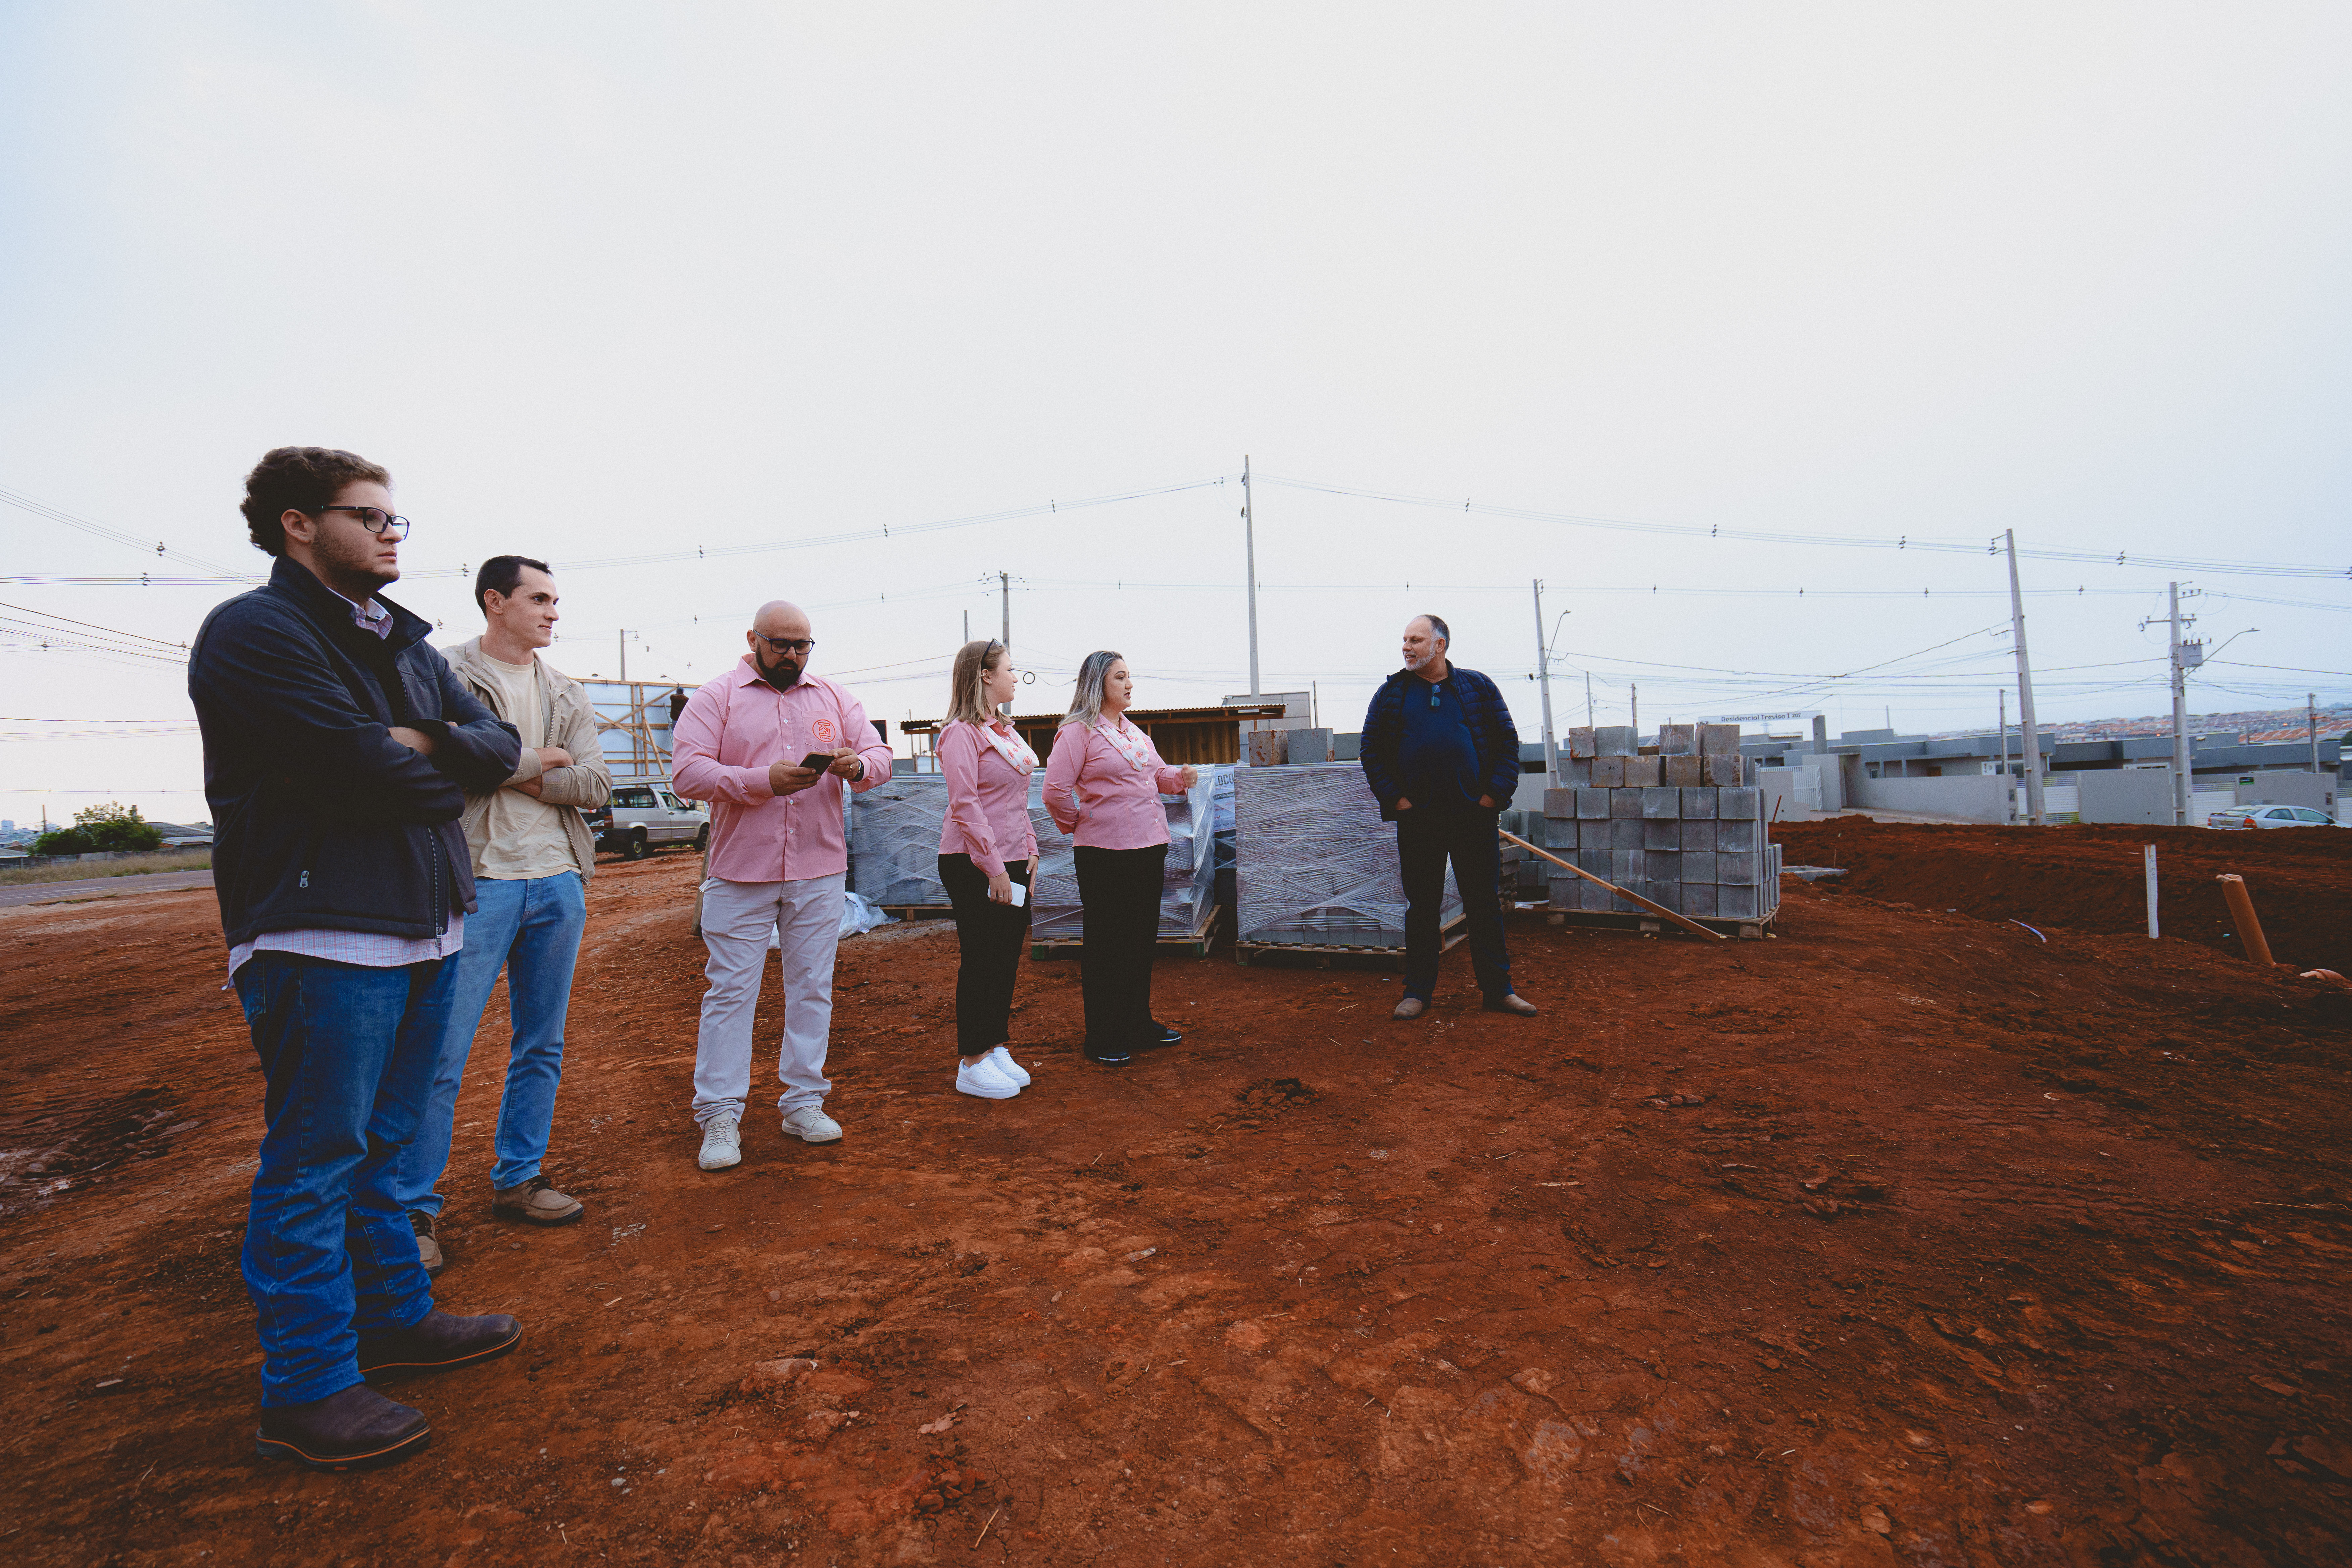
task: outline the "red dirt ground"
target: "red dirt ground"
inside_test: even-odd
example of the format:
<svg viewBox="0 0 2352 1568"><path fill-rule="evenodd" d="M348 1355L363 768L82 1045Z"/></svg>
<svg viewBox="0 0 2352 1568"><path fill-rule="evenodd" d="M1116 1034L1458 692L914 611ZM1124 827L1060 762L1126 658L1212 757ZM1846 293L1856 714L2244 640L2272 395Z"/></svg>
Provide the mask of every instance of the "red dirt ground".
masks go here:
<svg viewBox="0 0 2352 1568"><path fill-rule="evenodd" d="M394 1389L435 1418L434 1447L395 1469L332 1477L255 1460L256 1354L236 1258L260 1096L205 893L119 898L0 915L0 1342L12 1422L0 1548L11 1563L2326 1563L2352 1555L2352 1416L2345 1409L2351 993L2269 973L2199 942L2049 928L2049 942L1958 908L1961 856L1931 911L1792 886L1777 941L1712 946L1514 924L1517 975L1546 1012L1529 1022L1475 1011L1458 953L1431 1019L1392 1025L1391 976L1163 961L1159 1009L1190 1037L1118 1074L1079 1059L1074 967L1030 965L1017 1023L1035 1087L993 1105L950 1092L952 937L905 927L844 944L834 1058L845 1142L809 1149L753 1117L741 1168L702 1174L686 1101L700 956L685 913L695 867L672 858L599 869L551 1173L591 1205L586 1224L529 1233L490 1219L485 1187L499 1053L487 1027L460 1111L445 1305L520 1313L529 1337L507 1360ZM2074 887L2073 831L1997 841L2003 875L2038 889ZM2315 953L2345 927L2340 894L2309 928L2273 925L2281 952Z"/></svg>

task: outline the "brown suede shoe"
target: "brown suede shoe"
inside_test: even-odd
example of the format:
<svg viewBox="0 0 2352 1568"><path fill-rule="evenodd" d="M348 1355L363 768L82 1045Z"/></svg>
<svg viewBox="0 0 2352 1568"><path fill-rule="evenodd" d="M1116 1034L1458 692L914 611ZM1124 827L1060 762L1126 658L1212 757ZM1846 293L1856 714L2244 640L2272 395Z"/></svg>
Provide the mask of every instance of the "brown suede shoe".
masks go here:
<svg viewBox="0 0 2352 1568"><path fill-rule="evenodd" d="M321 1400L306 1404L266 1408L257 1436L256 1451L264 1458L287 1458L318 1469L341 1470L397 1462L423 1450L430 1441L429 1422L420 1412L386 1398L362 1383Z"/></svg>
<svg viewBox="0 0 2352 1568"><path fill-rule="evenodd" d="M435 1229L436 1216L422 1211L410 1211L408 1216L416 1237L420 1260L429 1277L436 1277L446 1268L446 1258L438 1243Z"/></svg>
<svg viewBox="0 0 2352 1568"><path fill-rule="evenodd" d="M494 1189L493 1207L496 1214L507 1218L519 1218L531 1224L546 1226L564 1225L578 1220L584 1213L584 1206L580 1201L553 1189L544 1175L536 1175L510 1187Z"/></svg>
<svg viewBox="0 0 2352 1568"><path fill-rule="evenodd" d="M1507 994L1498 998L1489 999L1483 1004L1486 1010L1500 1012L1521 1016L1535 1016L1539 1009L1517 994Z"/></svg>
<svg viewBox="0 0 2352 1568"><path fill-rule="evenodd" d="M1392 1011L1392 1019L1405 1021L1418 1018L1426 1011L1427 1003L1420 998L1408 996L1402 999Z"/></svg>

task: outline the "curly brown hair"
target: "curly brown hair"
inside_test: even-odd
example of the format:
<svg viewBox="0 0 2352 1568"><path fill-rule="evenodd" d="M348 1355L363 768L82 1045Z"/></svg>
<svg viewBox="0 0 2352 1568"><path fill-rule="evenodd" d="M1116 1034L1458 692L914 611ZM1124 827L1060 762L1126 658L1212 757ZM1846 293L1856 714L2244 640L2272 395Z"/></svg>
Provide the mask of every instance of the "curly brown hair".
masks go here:
<svg viewBox="0 0 2352 1568"><path fill-rule="evenodd" d="M385 468L345 450L310 447L284 447L268 451L246 478L247 495L241 506L254 547L274 557L283 555L286 545L281 515L289 510L311 514L331 504L348 484L369 481L390 487L391 477Z"/></svg>

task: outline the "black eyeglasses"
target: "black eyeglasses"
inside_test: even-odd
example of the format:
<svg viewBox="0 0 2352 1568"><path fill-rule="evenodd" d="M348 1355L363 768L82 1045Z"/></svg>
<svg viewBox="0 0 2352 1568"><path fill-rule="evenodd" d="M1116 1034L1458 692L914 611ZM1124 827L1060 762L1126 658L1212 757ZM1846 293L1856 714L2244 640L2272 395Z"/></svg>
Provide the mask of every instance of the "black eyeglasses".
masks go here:
<svg viewBox="0 0 2352 1568"><path fill-rule="evenodd" d="M805 654L816 645L813 637L794 638L776 637L754 632L751 634L776 651Z"/></svg>
<svg viewBox="0 0 2352 1568"><path fill-rule="evenodd" d="M370 506L330 505L318 509L320 512L345 511L357 515L362 525L369 532L386 536L395 541L404 539L410 531L412 520Z"/></svg>

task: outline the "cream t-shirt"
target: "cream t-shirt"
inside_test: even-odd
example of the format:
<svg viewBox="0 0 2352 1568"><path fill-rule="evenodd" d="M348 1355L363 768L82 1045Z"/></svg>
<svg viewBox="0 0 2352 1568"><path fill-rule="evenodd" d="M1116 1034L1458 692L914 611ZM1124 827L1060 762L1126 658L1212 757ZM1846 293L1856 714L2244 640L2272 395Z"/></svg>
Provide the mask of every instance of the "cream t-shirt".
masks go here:
<svg viewBox="0 0 2352 1568"><path fill-rule="evenodd" d="M531 879L580 869L562 814L572 808L547 804L516 789L499 788L490 801L487 821L488 839L479 856L475 875L495 880ZM483 653L482 660L499 682L507 720L516 727L525 750L554 744L547 736L548 720L541 701L536 664L511 665Z"/></svg>

